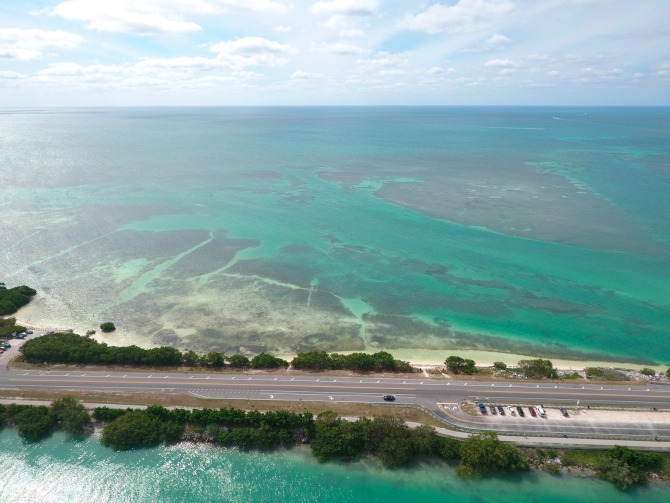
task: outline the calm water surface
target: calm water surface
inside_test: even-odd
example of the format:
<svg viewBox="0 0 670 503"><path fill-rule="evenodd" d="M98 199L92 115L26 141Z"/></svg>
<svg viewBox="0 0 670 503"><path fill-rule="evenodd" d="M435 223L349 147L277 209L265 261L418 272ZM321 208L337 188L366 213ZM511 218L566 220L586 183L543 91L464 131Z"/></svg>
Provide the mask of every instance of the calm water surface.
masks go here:
<svg viewBox="0 0 670 503"><path fill-rule="evenodd" d="M484 349L545 356L670 362L670 218L670 113L669 109L471 108L296 108L4 110L0 116L0 279L10 284L28 284L40 290L40 297L20 315L30 321L85 331L111 319L119 329L111 343L172 344L197 350L294 352L307 349L350 350Z"/></svg>
<svg viewBox="0 0 670 503"><path fill-rule="evenodd" d="M637 501L656 503L667 501L670 491L667 486L650 486L624 494L605 482L569 477L532 474L510 479L460 480L449 466L423 467L419 469L387 471L372 463L359 463L348 465L318 464L305 449L274 453L246 453L200 445L187 444L121 453L102 447L96 437L81 441L70 440L62 433L36 444L24 443L13 429L0 431L0 462L4 468L0 487L0 501L7 503L38 502L42 503L115 502L149 503L162 502L334 502L470 502L474 503L565 502L594 502L623 503Z"/></svg>

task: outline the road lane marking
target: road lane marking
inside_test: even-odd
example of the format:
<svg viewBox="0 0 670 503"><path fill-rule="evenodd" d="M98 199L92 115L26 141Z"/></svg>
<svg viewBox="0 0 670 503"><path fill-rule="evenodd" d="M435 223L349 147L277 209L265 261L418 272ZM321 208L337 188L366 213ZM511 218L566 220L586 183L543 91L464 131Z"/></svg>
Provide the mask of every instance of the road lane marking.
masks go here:
<svg viewBox="0 0 670 503"><path fill-rule="evenodd" d="M20 382L31 381L38 381L48 385L51 383L66 383L77 384L84 383L107 384L150 384L143 381L98 381L74 380L44 379L16 379L10 378L9 381L16 381ZM368 389L379 390L380 387L364 386L329 385L301 384L274 384L273 387L308 388L325 388L348 389ZM260 383L249 384L239 383L202 383L214 387L225 387L240 386L253 387L268 386L268 384ZM416 388L406 387L401 388L395 387L386 387L383 389L396 390L407 390L416 391ZM175 386L180 385L192 385L192 383L185 381L183 382L177 381L170 383Z"/></svg>

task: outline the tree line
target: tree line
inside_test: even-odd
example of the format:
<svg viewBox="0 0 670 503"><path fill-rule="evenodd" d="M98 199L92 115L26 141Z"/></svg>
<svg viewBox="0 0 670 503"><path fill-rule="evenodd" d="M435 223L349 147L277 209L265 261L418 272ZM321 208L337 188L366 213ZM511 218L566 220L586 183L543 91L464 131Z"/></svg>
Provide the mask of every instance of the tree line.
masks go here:
<svg viewBox="0 0 670 503"><path fill-rule="evenodd" d="M550 360L542 359L519 360L518 366L515 370L524 375L525 377L538 379L545 378L554 378L558 376L557 372ZM444 361L447 370L455 374L473 374L477 373L475 361L471 359L465 359L459 356L451 355ZM494 362L493 366L496 370L503 371L509 368L504 362Z"/></svg>
<svg viewBox="0 0 670 503"><path fill-rule="evenodd" d="M246 449L271 449L290 446L297 443L309 443L313 454L319 462L338 461L352 462L366 456L376 457L384 467L391 468L406 466L421 460L440 459L457 464L457 472L464 477L479 477L497 473L511 473L526 470L529 462L520 450L513 445L501 442L493 432L476 434L463 441L437 435L435 429L429 426L410 428L399 418L385 416L348 421L332 412L321 413L315 419L311 413L300 414L284 411L268 412L248 411L232 408L210 409L167 409L161 406L153 405L144 410L96 408L93 414L97 420L108 422L102 432L101 443L116 450L124 450L174 442L184 438L205 440L222 446Z"/></svg>
<svg viewBox="0 0 670 503"><path fill-rule="evenodd" d="M0 427L5 424L17 425L19 435L23 438L30 441L37 441L43 439L54 431L62 431L74 435L80 435L85 433L91 424L91 418L85 407L70 396L66 396L53 401L50 406L39 406L18 404L0 405Z"/></svg>
<svg viewBox="0 0 670 503"><path fill-rule="evenodd" d="M265 353L257 355L250 359L243 355L226 356L222 353L212 352L200 355L192 351L182 352L176 348L167 346L145 349L135 345L127 346L110 346L88 337L72 333L51 333L25 342L19 350L26 361L33 363L101 364L139 365L173 367L182 366L197 366L209 368L221 368L225 365L235 368L255 368L262 369L287 367L289 362Z"/></svg>
<svg viewBox="0 0 670 503"><path fill-rule="evenodd" d="M174 367L181 366L219 369L226 367L237 369L266 369L287 368L290 362L267 353L261 353L251 358L240 354L228 355L218 352L211 352L200 354L190 350L183 352L173 347L164 346L148 349L141 348L135 345L127 346L110 346L88 337L72 333L53 333L26 341L19 350L26 361L33 363L100 364L138 365ZM395 359L391 354L384 352L375 353L371 355L363 353L353 353L349 355L332 354L316 351L298 353L291 363L294 368L308 370L334 370L343 369L364 372L374 371L413 372L414 370L409 363Z"/></svg>
<svg viewBox="0 0 670 503"><path fill-rule="evenodd" d="M11 288L6 287L5 283L0 282L0 316L12 314L22 307L29 303L32 297L36 295L36 290L24 285Z"/></svg>
<svg viewBox="0 0 670 503"><path fill-rule="evenodd" d="M480 477L526 471L529 466L529 455L512 444L500 441L494 431L473 434L463 441L441 436L430 426L409 427L399 418L388 416L347 420L332 412L323 412L315 418L310 412L296 413L285 411L246 411L234 408L204 409L168 409L159 405L152 405L144 409L98 407L93 410L93 419L104 425L100 443L115 450L127 450L173 443L183 440L204 441L227 447L268 450L309 442L313 454L319 462L337 461L352 462L367 456L376 458L384 467L393 468L411 465L419 461L442 460L454 465L460 477ZM0 425L15 425L21 438L36 442L57 430L79 435L91 432L92 419L87 410L70 395L54 400L50 406L40 406L13 404L0 406ZM665 459L658 453L636 451L626 447L616 446L606 451L567 451L560 456L564 465L584 464L594 469L598 477L625 489L646 482L648 472L661 469Z"/></svg>
<svg viewBox="0 0 670 503"><path fill-rule="evenodd" d="M357 352L346 355L334 353L329 354L324 351L309 351L300 353L292 360L291 364L293 368L297 369L318 371L325 370L349 370L361 372L379 371L380 372L415 372L415 369L407 362L395 359L390 353L383 351L371 354Z"/></svg>

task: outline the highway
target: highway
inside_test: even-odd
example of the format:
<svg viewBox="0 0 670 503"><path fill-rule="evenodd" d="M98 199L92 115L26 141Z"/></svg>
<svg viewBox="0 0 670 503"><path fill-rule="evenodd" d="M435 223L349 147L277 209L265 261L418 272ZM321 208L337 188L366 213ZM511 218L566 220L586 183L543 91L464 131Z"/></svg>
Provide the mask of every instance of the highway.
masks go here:
<svg viewBox="0 0 670 503"><path fill-rule="evenodd" d="M562 405L574 409L578 402L582 406L614 405L620 407L662 408L670 410L670 386L612 386L516 382L489 382L411 378L332 377L319 374L298 376L265 374L194 374L174 373L8 370L4 365L0 374L0 389L75 390L85 391L177 393L203 398L296 401L308 402L312 401L421 406L431 411L442 420L456 426L472 429L494 429L498 431L548 435L560 434L581 435L651 436L670 437L670 425L667 421L622 424L618 423L595 425L573 418L565 418L551 408L549 404ZM463 400L480 400L486 403L531 405L542 404L548 406L548 419L532 418L526 412L526 418L491 416L472 416L464 413L458 406ZM397 400L392 404L383 401L383 394L394 394Z"/></svg>

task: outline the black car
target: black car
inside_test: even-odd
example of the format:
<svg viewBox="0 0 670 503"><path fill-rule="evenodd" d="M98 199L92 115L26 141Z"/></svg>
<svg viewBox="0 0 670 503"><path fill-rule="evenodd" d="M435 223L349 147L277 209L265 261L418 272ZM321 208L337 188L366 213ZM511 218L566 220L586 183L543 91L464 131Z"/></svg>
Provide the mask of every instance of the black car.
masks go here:
<svg viewBox="0 0 670 503"><path fill-rule="evenodd" d="M565 417L569 417L568 410L564 407L562 407L559 409L563 416Z"/></svg>
<svg viewBox="0 0 670 503"><path fill-rule="evenodd" d="M496 415L497 414L495 406L491 404L490 406L489 404L489 408L490 410L492 415Z"/></svg>
<svg viewBox="0 0 670 503"><path fill-rule="evenodd" d="M516 408L520 417L525 417L525 414L521 406L517 406Z"/></svg>
<svg viewBox="0 0 670 503"><path fill-rule="evenodd" d="M384 402L385 401L395 401L396 399L395 395L389 394L385 395L383 397Z"/></svg>
<svg viewBox="0 0 670 503"><path fill-rule="evenodd" d="M505 412L503 407L500 405L497 406L499 412L501 416L505 416Z"/></svg>

